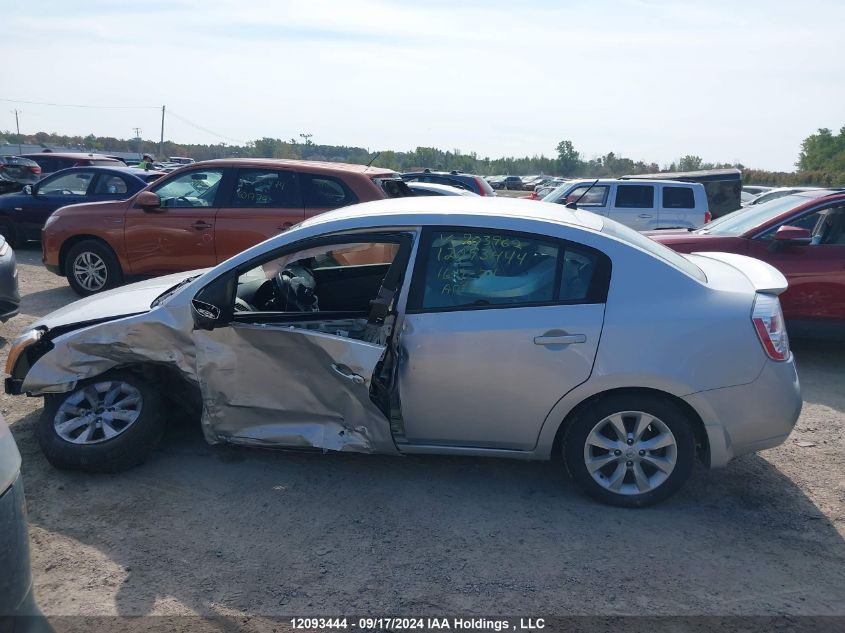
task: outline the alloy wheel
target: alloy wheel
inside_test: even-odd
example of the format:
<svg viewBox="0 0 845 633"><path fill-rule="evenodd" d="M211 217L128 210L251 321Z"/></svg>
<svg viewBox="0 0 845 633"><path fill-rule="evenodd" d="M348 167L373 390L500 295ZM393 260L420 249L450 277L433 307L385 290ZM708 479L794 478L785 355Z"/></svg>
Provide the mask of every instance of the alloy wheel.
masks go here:
<svg viewBox="0 0 845 633"><path fill-rule="evenodd" d="M73 274L78 283L84 288L89 291L96 291L102 289L106 284L108 276L106 264L100 256L90 251L86 251L79 254L73 262Z"/></svg>
<svg viewBox="0 0 845 633"><path fill-rule="evenodd" d="M137 388L124 381L104 381L90 384L69 394L59 407L54 417L53 424L57 435L66 441L76 444L94 444L109 440L123 433L137 421L141 414L143 403L143 397Z"/></svg>
<svg viewBox="0 0 845 633"><path fill-rule="evenodd" d="M678 450L675 436L664 422L651 414L640 411L624 411L607 416L596 424L588 435L584 447L584 460L587 470L596 483L611 492L624 495L642 494L654 490L666 481L676 466Z"/></svg>

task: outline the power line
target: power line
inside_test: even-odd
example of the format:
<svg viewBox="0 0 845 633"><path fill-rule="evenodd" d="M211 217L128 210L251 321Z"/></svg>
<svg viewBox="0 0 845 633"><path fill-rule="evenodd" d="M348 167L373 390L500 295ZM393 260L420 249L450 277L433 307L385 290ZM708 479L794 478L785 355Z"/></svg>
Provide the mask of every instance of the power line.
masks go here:
<svg viewBox="0 0 845 633"><path fill-rule="evenodd" d="M213 136L240 144L244 144L244 141L223 135L215 132L209 129L199 125L176 113L171 109L168 114L178 119L184 123L197 129Z"/></svg>
<svg viewBox="0 0 845 633"><path fill-rule="evenodd" d="M38 105L57 107L70 107L79 108L102 109L159 109L161 106L150 106L146 105L130 106L102 105L70 104L31 101L8 99L2 98L0 101L19 104Z"/></svg>

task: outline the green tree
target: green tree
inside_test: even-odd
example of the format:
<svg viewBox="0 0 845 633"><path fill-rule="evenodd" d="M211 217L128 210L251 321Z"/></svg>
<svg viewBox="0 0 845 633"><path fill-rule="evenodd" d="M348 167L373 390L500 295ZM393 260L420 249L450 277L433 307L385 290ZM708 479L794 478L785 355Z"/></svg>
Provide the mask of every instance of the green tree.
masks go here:
<svg viewBox="0 0 845 633"><path fill-rule="evenodd" d="M579 152L575 150L573 143L567 139L559 142L556 148L558 155L558 171L563 175L570 175L575 173L581 165L580 156Z"/></svg>

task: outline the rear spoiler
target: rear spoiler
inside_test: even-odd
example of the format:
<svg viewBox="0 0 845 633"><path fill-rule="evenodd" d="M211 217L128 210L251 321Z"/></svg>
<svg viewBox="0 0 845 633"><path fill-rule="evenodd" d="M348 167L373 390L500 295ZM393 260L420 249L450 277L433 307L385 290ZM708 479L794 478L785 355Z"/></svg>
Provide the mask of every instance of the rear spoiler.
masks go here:
<svg viewBox="0 0 845 633"><path fill-rule="evenodd" d="M788 282L782 273L772 266L758 259L733 253L715 252L695 252L694 255L719 261L727 264L738 270L749 279L757 292L778 295L785 291L788 286Z"/></svg>

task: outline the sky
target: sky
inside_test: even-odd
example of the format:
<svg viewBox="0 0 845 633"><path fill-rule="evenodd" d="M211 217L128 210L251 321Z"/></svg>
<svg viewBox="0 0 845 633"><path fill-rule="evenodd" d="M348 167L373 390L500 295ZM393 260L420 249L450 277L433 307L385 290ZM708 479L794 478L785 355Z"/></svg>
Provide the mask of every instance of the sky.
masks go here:
<svg viewBox="0 0 845 633"><path fill-rule="evenodd" d="M166 104L165 139L186 143L238 143L263 137L288 139L311 133L313 142L400 151L426 146L493 157L554 154L559 140L570 139L585 159L608 153L665 165L691 153L711 162L740 162L749 167L792 171L804 138L822 126L837 130L845 124L845 4L839 0L663 2L656 0L479 1L325 0L79 0L4 0L0 36L4 72L0 84L0 130L15 130L14 108L19 110L21 133L100 134L131 139L137 126L145 139L158 139L162 104ZM87 108L54 107L12 100L98 106Z"/></svg>

